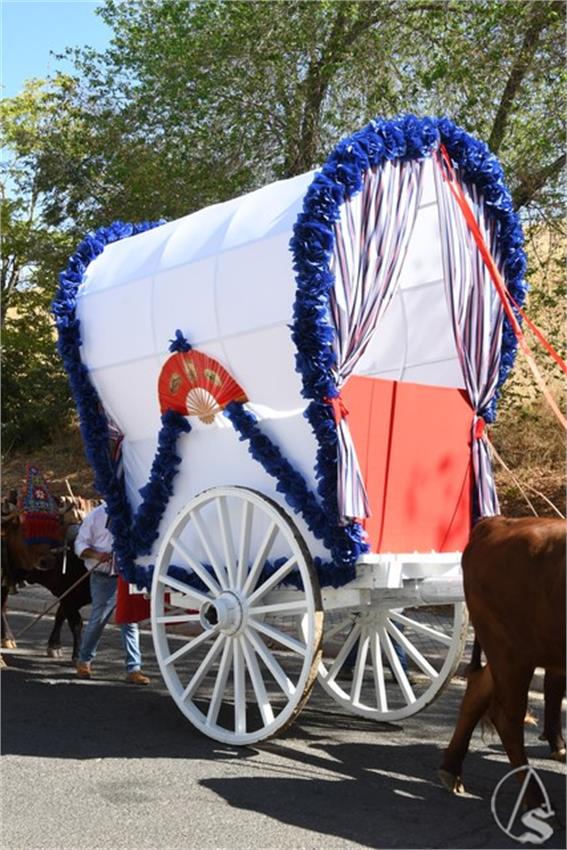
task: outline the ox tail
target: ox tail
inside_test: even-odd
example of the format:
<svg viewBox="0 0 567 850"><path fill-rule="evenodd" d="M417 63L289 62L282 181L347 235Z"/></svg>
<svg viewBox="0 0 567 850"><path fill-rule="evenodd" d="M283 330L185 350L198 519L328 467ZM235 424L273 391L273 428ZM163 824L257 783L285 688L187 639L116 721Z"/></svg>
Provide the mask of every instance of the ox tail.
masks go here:
<svg viewBox="0 0 567 850"><path fill-rule="evenodd" d="M482 667L482 648L477 638L475 634L471 655L470 663L467 665L466 672L467 677L471 673L481 669Z"/></svg>

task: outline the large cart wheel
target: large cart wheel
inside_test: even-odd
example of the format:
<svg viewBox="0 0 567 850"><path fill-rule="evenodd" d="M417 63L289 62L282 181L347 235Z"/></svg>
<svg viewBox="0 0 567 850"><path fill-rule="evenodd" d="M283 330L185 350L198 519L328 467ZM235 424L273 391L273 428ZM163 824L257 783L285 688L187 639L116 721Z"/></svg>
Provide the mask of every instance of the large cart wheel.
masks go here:
<svg viewBox="0 0 567 850"><path fill-rule="evenodd" d="M251 744L271 737L289 725L302 708L314 684L321 655L323 613L318 580L309 551L290 517L275 503L254 490L233 486L210 488L192 500L171 525L162 542L155 569L152 590L152 628L155 649L162 676L179 709L204 735L231 745ZM291 578L299 587L289 600L290 593L277 594Z"/></svg>
<svg viewBox="0 0 567 850"><path fill-rule="evenodd" d="M324 636L324 655L318 674L319 681L336 702L350 712L379 721L394 721L409 717L423 709L439 695L456 670L466 643L468 619L466 605L460 602L455 604L389 609L378 605L356 610L339 610L326 617L331 620Z"/></svg>

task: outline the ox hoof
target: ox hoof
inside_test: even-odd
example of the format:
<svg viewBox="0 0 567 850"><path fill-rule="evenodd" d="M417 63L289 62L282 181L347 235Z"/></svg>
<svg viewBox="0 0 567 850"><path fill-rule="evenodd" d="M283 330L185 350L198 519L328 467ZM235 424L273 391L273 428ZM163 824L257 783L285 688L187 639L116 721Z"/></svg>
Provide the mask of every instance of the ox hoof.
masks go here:
<svg viewBox="0 0 567 850"><path fill-rule="evenodd" d="M453 794L463 794L465 790L460 777L441 767L437 772L440 781L443 787Z"/></svg>
<svg viewBox="0 0 567 850"><path fill-rule="evenodd" d="M564 747L550 753L550 759L560 762L566 762L566 748Z"/></svg>
<svg viewBox="0 0 567 850"><path fill-rule="evenodd" d="M16 640L12 639L3 639L1 642L1 648L6 649L12 650L17 648Z"/></svg>
<svg viewBox="0 0 567 850"><path fill-rule="evenodd" d="M55 647L48 647L47 650L47 656L53 658L61 658L62 656L62 652L61 648Z"/></svg>

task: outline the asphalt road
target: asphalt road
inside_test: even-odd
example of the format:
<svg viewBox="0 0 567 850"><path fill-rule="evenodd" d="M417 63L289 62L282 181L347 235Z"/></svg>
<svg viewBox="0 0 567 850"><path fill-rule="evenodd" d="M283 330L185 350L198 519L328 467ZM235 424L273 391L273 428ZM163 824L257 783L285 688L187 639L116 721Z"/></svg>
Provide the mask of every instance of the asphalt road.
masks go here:
<svg viewBox="0 0 567 850"><path fill-rule="evenodd" d="M97 663L98 679L88 682L76 680L69 660L48 659L43 649L50 623L47 619L23 636L16 651L5 653L9 668L2 673L2 850L286 850L372 848L498 848L521 846L500 832L489 809L493 789L510 768L497 738L476 735L466 765L467 795L452 797L437 784L436 773L442 749L449 739L463 689L463 680L455 680L432 706L404 723L380 725L340 712L318 686L297 722L278 739L252 748L232 749L202 737L180 714L160 680L148 632L143 634L144 667L153 680L149 689L124 684L118 630L108 627ZM565 785L564 767L545 759L546 747L537 740L537 730L527 727L526 737L532 762L558 811L563 805ZM25 591L12 599L12 608L33 608L40 604ZM565 847L565 832L558 822L545 847ZM13 630L19 632L32 618L30 611L11 613ZM541 697L534 693L530 702L541 719Z"/></svg>

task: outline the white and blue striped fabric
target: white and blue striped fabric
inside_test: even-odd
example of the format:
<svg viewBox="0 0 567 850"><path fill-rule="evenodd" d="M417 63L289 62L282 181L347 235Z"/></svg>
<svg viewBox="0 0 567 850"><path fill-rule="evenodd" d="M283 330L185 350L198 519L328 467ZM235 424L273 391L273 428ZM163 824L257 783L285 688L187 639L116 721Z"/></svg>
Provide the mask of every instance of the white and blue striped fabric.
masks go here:
<svg viewBox="0 0 567 850"><path fill-rule="evenodd" d="M437 158L434 170L439 209L445 288L457 351L468 395L476 414L472 426L472 462L479 517L500 514L499 504L494 482L489 446L479 414L491 401L497 385L500 362L501 340L504 311L495 287L462 212L446 184L442 163ZM474 213L485 242L500 269L500 260L497 249L495 228L489 219L484 202L475 186L460 183Z"/></svg>
<svg viewBox="0 0 567 850"><path fill-rule="evenodd" d="M361 192L343 204L339 221L335 225L335 251L330 265L336 281L330 300L331 320L335 327L336 381L339 392L363 354L395 294L415 223L422 189L423 161L413 160L408 162L390 161L379 169L366 172ZM339 416L337 421L338 441L338 502L340 521L344 523L370 516L369 502L347 419Z"/></svg>

